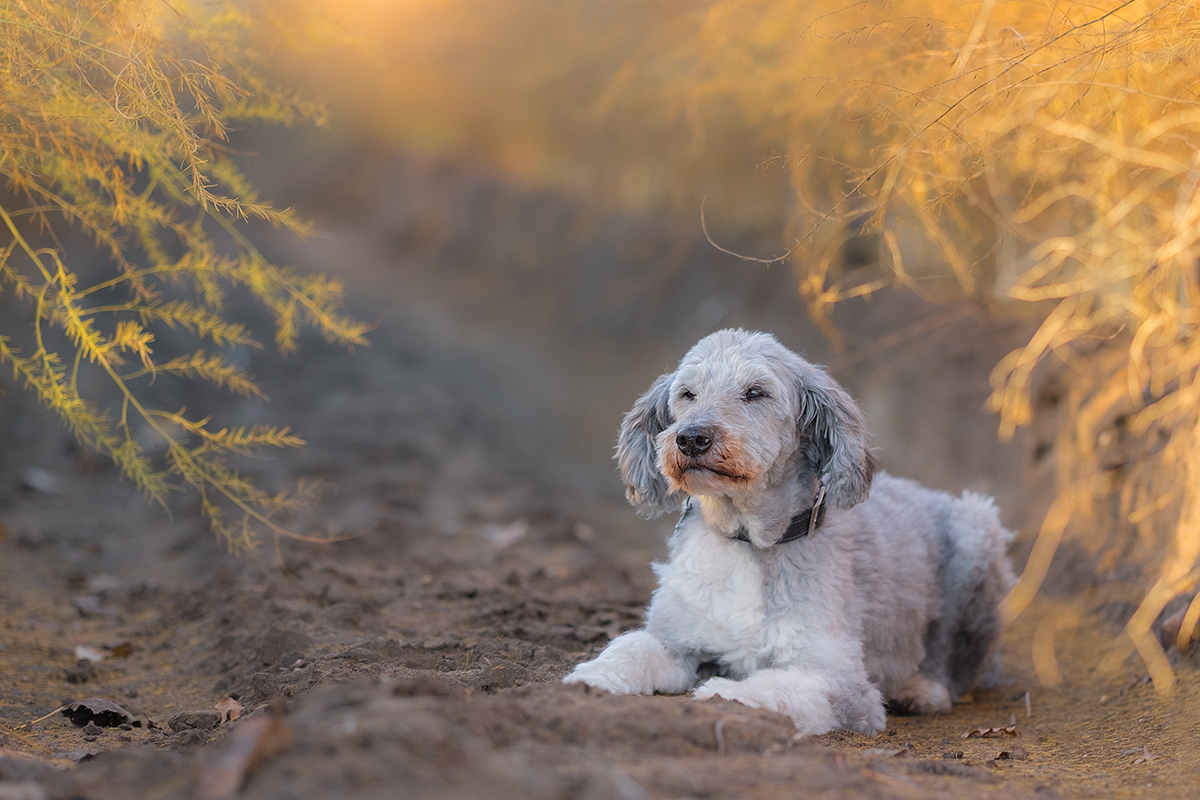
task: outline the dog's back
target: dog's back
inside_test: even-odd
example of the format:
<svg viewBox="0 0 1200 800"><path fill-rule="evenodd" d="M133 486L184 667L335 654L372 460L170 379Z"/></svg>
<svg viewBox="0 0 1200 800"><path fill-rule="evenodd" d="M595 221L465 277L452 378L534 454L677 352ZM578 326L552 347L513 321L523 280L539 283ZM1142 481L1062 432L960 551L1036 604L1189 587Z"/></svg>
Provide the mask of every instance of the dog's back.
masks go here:
<svg viewBox="0 0 1200 800"><path fill-rule="evenodd" d="M903 589L882 587L890 597L921 595L927 600L923 637L924 655L919 667L920 675L945 689L950 700L970 690L994 661L1002 628L996 607L1014 581L1005 552L1014 534L1003 527L992 498L966 491L959 497L881 472L877 475L869 499L854 509L860 526L882 540L875 544L883 558L891 560L891 570L872 565L867 571L873 575L893 573ZM868 669L886 697L899 705L922 704L894 671L909 655L893 652L893 626L909 624L895 615L917 611L915 599L909 601L905 608L880 610L878 618L864 619L864 655ZM909 560L937 566L936 574L906 567Z"/></svg>

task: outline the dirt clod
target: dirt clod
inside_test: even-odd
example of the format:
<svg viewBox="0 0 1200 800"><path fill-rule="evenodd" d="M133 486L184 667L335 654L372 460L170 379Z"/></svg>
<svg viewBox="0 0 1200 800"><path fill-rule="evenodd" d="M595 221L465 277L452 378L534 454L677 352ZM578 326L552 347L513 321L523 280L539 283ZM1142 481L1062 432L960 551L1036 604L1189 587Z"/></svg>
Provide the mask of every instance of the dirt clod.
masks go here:
<svg viewBox="0 0 1200 800"><path fill-rule="evenodd" d="M191 729L207 732L216 728L221 722L221 714L215 711L202 710L200 711L189 711L176 713L168 719L168 727L173 731L178 732Z"/></svg>
<svg viewBox="0 0 1200 800"><path fill-rule="evenodd" d="M75 725L82 728L90 725L102 727L118 727L124 724L139 726L140 722L135 716L116 703L100 698L89 698L82 700L76 701L64 707L61 713Z"/></svg>
<svg viewBox="0 0 1200 800"><path fill-rule="evenodd" d="M64 671L64 678L67 683L76 685L86 683L96 677L97 673L97 669L92 661L85 659L80 659L75 665Z"/></svg>

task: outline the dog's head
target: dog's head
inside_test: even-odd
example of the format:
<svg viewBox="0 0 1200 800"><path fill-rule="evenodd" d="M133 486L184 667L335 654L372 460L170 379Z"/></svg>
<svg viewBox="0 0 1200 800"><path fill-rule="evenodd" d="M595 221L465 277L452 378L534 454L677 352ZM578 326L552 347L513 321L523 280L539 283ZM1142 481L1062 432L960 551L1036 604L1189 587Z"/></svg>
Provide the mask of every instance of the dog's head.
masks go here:
<svg viewBox="0 0 1200 800"><path fill-rule="evenodd" d="M823 370L784 347L771 335L729 329L706 336L688 352L675 372L661 376L623 419L616 453L630 502L651 516L678 508L684 495L736 496L760 490L764 482L793 472L798 480L820 478L826 486L828 502L846 509L866 499L876 463L866 444L865 421L850 395Z"/></svg>

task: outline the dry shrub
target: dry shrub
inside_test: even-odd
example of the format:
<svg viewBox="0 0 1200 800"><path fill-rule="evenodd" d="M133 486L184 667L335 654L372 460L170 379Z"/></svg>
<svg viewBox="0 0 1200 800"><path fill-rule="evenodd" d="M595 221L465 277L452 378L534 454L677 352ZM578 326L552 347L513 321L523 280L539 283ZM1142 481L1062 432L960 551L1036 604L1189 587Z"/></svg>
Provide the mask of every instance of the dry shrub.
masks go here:
<svg viewBox="0 0 1200 800"><path fill-rule="evenodd" d="M796 0L572 3L431 1L365 7L360 18L389 40L369 93L357 100L364 126L494 160L511 169L644 209L699 210L701 198L716 241L730 231L779 229L801 293L820 322L840 300L899 283L935 299L966 296L995 310L1035 318L1041 324L1028 343L995 366L991 403L1004 438L1033 418L1037 383L1049 372L1059 385L1059 497L1044 524L1021 583L1007 603L1011 614L1021 613L1044 580L1058 545L1068 536L1091 553L1100 579L1136 581L1138 607L1126 630L1164 688L1172 679L1150 627L1171 598L1195 590L1200 539L1195 501L1200 345L1197 341L1200 236L1200 95L1196 90L1200 11L1189 2L969 2ZM845 244L856 236L878 246L878 264L847 263ZM310 65L328 89L338 92L338 73Z"/></svg>
<svg viewBox="0 0 1200 800"><path fill-rule="evenodd" d="M1058 450L1060 495L1048 515L1020 584L1006 603L1011 614L1020 614L1042 583L1061 538L1070 535L1094 552L1100 575L1128 575L1132 563L1157 576L1125 630L1162 688L1171 685L1171 670L1150 628L1171 598L1195 590L1200 542L1194 487L1200 465L1196 425L1200 388L1197 302L1200 298L1200 96L1195 92L1200 10L1185 2L1001 3L992 0L955 4L916 1L892 3L713 3L696 12L691 31L671 39L670 56L691 66L687 94L695 115L734 105L745 117L781 134L800 211L792 219L801 290L820 319L838 301L896 281L938 297L954 291L993 305L1028 306L1042 323L1028 343L995 366L990 407L999 413L1002 437L1030 421L1037 370L1049 360L1067 389ZM844 240L865 231L879 238L879 271L845 268L839 257Z"/></svg>
<svg viewBox="0 0 1200 800"><path fill-rule="evenodd" d="M162 375L202 381L242 395L262 396L252 376L238 367L231 351L260 346L248 328L225 317L229 296L243 293L261 304L274 324L274 344L285 353L295 348L301 328L312 327L332 342L365 345L367 326L341 313L342 288L339 282L272 264L247 237L244 223L252 217L302 233L305 226L294 214L261 201L239 169L227 140L229 131L246 125L322 118L321 108L277 89L264 77L263 60L248 35L263 19L232 5L195 2L8 0L0 19L0 140L0 297L11 298L10 311L0 323L0 364L59 416L80 441L107 457L150 498L165 505L173 490L194 488L212 529L234 548L252 546L261 531L290 535L277 518L310 494L302 485L292 492L269 493L237 468L238 458L265 449L303 444L286 426L227 427L187 409L159 408L153 383ZM195 350L171 353L169 331L191 335ZM80 238L94 243L99 258L63 244Z"/></svg>

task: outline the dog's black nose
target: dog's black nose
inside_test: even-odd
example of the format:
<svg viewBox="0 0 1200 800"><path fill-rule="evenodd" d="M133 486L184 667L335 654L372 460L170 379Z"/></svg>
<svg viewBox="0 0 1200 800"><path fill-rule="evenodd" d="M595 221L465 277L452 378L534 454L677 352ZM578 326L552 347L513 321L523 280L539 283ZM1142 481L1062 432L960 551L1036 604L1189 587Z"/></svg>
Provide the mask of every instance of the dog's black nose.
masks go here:
<svg viewBox="0 0 1200 800"><path fill-rule="evenodd" d="M713 443L712 431L708 428L696 426L689 426L679 431L676 437L676 443L681 453L690 458L695 458L701 456L710 449Z"/></svg>

